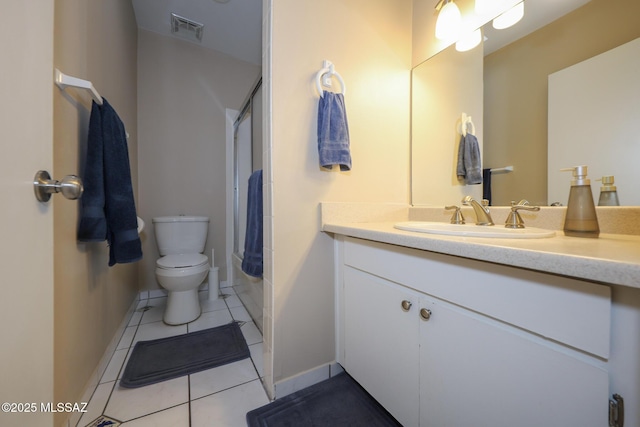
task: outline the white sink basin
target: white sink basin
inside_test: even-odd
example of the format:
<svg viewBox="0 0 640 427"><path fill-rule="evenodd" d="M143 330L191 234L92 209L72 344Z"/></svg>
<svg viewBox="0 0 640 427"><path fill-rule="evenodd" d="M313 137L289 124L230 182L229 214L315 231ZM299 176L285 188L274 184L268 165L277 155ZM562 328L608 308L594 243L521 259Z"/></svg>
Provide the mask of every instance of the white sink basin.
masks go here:
<svg viewBox="0 0 640 427"><path fill-rule="evenodd" d="M529 227L521 229L510 229L500 225L488 226L480 226L473 224L454 224L435 222L410 221L393 224L395 228L403 230L434 234L473 237L498 238L519 239L527 239L546 238L555 236L555 231Z"/></svg>

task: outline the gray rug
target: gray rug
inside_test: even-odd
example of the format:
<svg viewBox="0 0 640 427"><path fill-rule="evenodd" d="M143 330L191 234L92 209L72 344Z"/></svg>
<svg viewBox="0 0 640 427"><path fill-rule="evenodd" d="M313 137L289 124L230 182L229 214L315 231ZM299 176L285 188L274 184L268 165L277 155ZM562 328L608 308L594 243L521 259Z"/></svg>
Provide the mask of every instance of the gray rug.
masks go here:
<svg viewBox="0 0 640 427"><path fill-rule="evenodd" d="M347 427L395 427L402 426L354 380L344 372L329 379L272 402L264 406L251 411L246 415L247 425L251 427Z"/></svg>
<svg viewBox="0 0 640 427"><path fill-rule="evenodd" d="M238 324L234 322L229 324L218 327L181 335L149 341L140 341L135 345L120 382L121 387L134 388L156 383L208 369L244 359L250 356L248 347Z"/></svg>

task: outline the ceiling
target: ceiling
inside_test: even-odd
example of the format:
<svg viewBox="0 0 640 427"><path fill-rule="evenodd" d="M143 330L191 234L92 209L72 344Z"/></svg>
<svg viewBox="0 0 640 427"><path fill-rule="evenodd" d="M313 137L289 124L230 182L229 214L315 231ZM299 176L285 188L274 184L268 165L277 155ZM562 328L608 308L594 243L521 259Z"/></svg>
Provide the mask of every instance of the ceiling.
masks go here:
<svg viewBox="0 0 640 427"><path fill-rule="evenodd" d="M262 56L262 0L227 0L225 4L215 0L132 0L137 22L139 28L172 37L170 22L171 12L193 21L204 24L203 38L201 43L203 47L218 51L247 62L260 65ZM489 25L485 26L485 55L544 26L567 13L589 2L591 0L526 0L525 5L525 16L516 26L503 30L495 30Z"/></svg>
<svg viewBox="0 0 640 427"><path fill-rule="evenodd" d="M226 3L221 3L214 0L132 0L138 28L169 36L173 36L171 32L171 12L193 21L204 24L202 43L197 43L204 47L227 54L237 59L257 65L261 65L262 55L262 0L231 0Z"/></svg>

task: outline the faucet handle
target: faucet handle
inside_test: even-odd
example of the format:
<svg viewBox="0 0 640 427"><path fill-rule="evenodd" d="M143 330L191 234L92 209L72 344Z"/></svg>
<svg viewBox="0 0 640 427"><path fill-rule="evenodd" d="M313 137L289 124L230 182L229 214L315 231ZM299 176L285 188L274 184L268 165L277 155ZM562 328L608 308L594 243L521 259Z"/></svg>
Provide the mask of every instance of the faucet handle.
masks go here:
<svg viewBox="0 0 640 427"><path fill-rule="evenodd" d="M511 211L505 223L505 227L514 229L519 228L525 228L524 222L517 210L539 211L541 207L537 206L530 206L526 200L522 200L517 204L514 202L511 203Z"/></svg>
<svg viewBox="0 0 640 427"><path fill-rule="evenodd" d="M449 206L445 206L446 211L447 210L451 210L455 209L455 211L450 221L451 224L465 224L465 222L464 218L460 209L460 207L453 205Z"/></svg>

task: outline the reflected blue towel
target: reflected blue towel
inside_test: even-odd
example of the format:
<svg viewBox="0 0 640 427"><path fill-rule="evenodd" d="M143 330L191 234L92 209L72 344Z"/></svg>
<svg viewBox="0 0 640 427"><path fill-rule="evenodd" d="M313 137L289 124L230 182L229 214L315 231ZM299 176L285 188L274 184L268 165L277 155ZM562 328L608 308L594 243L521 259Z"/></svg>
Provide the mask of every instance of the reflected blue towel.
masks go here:
<svg viewBox="0 0 640 427"><path fill-rule="evenodd" d="M262 184L262 170L258 170L253 172L249 179L248 188L247 219L243 259L242 262L242 271L251 276L256 277L262 277L263 273L263 207Z"/></svg>
<svg viewBox="0 0 640 427"><path fill-rule="evenodd" d="M142 258L141 242L137 230L137 217L133 193L125 128L117 113L103 97L103 105L99 106L94 102L92 106L85 175L90 181L85 180L85 192L78 234L78 239L82 241L101 241L106 239L109 245L109 267L119 263L128 263L137 261ZM84 200L87 190L89 194L88 200Z"/></svg>
<svg viewBox="0 0 640 427"><path fill-rule="evenodd" d="M344 98L341 93L336 93L323 91L323 97L319 99L317 132L318 138L318 147L320 166L329 169L334 165L339 165L341 171L347 171L351 169L352 164L351 160L349 135Z"/></svg>
<svg viewBox="0 0 640 427"><path fill-rule="evenodd" d="M467 131L466 136L461 136L458 150L457 173L458 178L464 180L465 185L482 184L482 175L481 158L479 144L476 137Z"/></svg>

